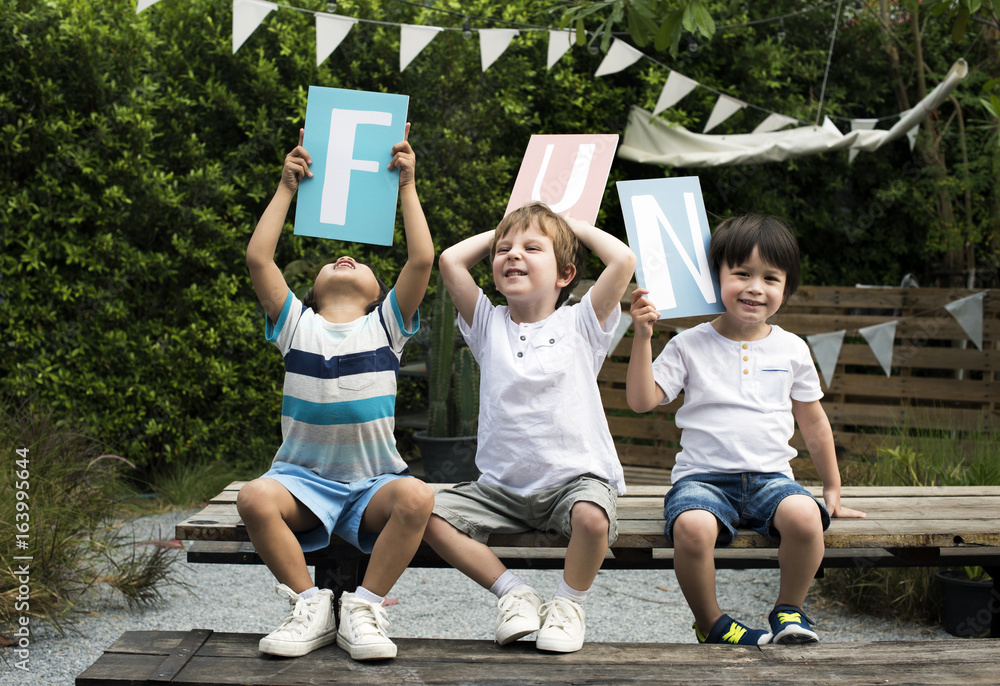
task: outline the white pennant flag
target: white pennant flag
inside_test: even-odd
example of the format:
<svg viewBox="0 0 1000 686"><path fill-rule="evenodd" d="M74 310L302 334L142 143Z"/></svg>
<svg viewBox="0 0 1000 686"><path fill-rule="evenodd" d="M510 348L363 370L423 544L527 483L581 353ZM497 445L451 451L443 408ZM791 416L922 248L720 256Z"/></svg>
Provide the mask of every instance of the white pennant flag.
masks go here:
<svg viewBox="0 0 1000 686"><path fill-rule="evenodd" d="M519 31L515 29L479 29L481 60L482 71L485 72L492 63L506 50L513 38L519 34Z"/></svg>
<svg viewBox="0 0 1000 686"><path fill-rule="evenodd" d="M720 95L715 105L708 121L703 131L704 134L723 122L737 112L747 106L747 103L736 99L726 95Z"/></svg>
<svg viewBox="0 0 1000 686"><path fill-rule="evenodd" d="M140 13L143 10L155 4L159 0L138 0L136 10L136 14Z"/></svg>
<svg viewBox="0 0 1000 686"><path fill-rule="evenodd" d="M630 66L643 57L643 53L638 50L627 43L616 38L612 44L608 52L602 61L594 75L596 77L612 74L620 71Z"/></svg>
<svg viewBox="0 0 1000 686"><path fill-rule="evenodd" d="M906 133L908 139L911 153L913 150L920 126L919 125L915 126Z"/></svg>
<svg viewBox="0 0 1000 686"><path fill-rule="evenodd" d="M279 8L276 3L259 0L234 0L233 4L232 27L232 40L233 44L232 51L234 55L239 48L250 36L271 11L275 11Z"/></svg>
<svg viewBox="0 0 1000 686"><path fill-rule="evenodd" d="M558 61L572 46L572 32L567 30L550 30L547 57L547 69L550 70Z"/></svg>
<svg viewBox="0 0 1000 686"><path fill-rule="evenodd" d="M828 388L832 387L832 381L846 331L842 330L830 333L808 335L804 336L813 351L819 369Z"/></svg>
<svg viewBox="0 0 1000 686"><path fill-rule="evenodd" d="M779 130L788 125L798 123L797 119L780 114L772 113L753 130L753 134L772 132Z"/></svg>
<svg viewBox="0 0 1000 686"><path fill-rule="evenodd" d="M438 27L401 24L400 71L404 70L409 64L443 29Z"/></svg>
<svg viewBox="0 0 1000 686"><path fill-rule="evenodd" d="M874 129L878 121L877 119L853 119L851 122L851 130L870 130ZM853 162L860 150L853 148L849 150L849 164Z"/></svg>
<svg viewBox="0 0 1000 686"><path fill-rule="evenodd" d="M339 45L357 22L357 19L337 15L333 15L317 12L315 16L316 38L316 65L320 66Z"/></svg>
<svg viewBox="0 0 1000 686"><path fill-rule="evenodd" d="M895 334L898 322L893 321L859 329L859 333L865 338L887 377L891 375L891 367Z"/></svg>
<svg viewBox="0 0 1000 686"><path fill-rule="evenodd" d="M675 71L671 71L660 95L653 112L654 115L674 105L699 85L697 82Z"/></svg>
<svg viewBox="0 0 1000 686"><path fill-rule="evenodd" d="M945 305L945 309L950 312L978 349L982 350L983 316L983 303L986 292L982 292L952 302Z"/></svg>

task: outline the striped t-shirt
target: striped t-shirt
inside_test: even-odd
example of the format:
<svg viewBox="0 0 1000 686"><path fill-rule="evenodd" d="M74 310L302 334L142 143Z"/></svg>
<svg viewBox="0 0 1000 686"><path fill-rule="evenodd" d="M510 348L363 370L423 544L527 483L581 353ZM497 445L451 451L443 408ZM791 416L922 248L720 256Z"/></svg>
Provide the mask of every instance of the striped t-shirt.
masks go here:
<svg viewBox="0 0 1000 686"><path fill-rule="evenodd" d="M320 316L289 292L276 324L267 320L265 336L283 353L285 368L281 423L283 442L273 460L300 465L332 481L351 482L381 474L402 472L408 469L397 450L393 432L397 376L403 345L419 327L419 315L414 313L410 332L405 328L393 290L381 305L368 315L347 323L332 323Z"/></svg>

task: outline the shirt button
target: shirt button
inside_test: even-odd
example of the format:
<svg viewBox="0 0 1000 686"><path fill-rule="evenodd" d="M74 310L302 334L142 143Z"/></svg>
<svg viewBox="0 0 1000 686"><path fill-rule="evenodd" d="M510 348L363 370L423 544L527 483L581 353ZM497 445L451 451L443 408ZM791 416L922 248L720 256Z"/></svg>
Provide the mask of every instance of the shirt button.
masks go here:
<svg viewBox="0 0 1000 686"><path fill-rule="evenodd" d="M549 344L554 344L555 342L555 340L553 339L549 339Z"/></svg>
<svg viewBox="0 0 1000 686"><path fill-rule="evenodd" d="M743 345L742 343L742 349L746 349L748 348L748 344L744 343Z"/></svg>
<svg viewBox="0 0 1000 686"><path fill-rule="evenodd" d="M525 341L526 339L527 338L523 335L521 335L520 338L521 341Z"/></svg>
<svg viewBox="0 0 1000 686"><path fill-rule="evenodd" d="M744 375L746 375L750 372L749 371L748 369L744 369L743 372Z"/></svg>
<svg viewBox="0 0 1000 686"><path fill-rule="evenodd" d="M743 361L748 361L748 356L744 356L743 359Z"/></svg>
<svg viewBox="0 0 1000 686"><path fill-rule="evenodd" d="M518 351L517 356L519 358L523 357L523 353Z"/></svg>

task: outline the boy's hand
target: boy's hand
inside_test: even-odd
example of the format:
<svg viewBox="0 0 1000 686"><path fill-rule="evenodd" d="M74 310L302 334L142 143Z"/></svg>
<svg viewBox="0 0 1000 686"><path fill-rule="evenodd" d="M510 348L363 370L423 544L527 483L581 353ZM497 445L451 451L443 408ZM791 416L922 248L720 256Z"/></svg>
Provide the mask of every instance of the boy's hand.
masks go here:
<svg viewBox="0 0 1000 686"><path fill-rule="evenodd" d="M387 169L398 169L400 173L399 176L399 189L414 183L415 167L415 154L407 140L411 124L408 121L405 126L404 136L404 140L396 144L392 149L393 158Z"/></svg>
<svg viewBox="0 0 1000 686"><path fill-rule="evenodd" d="M304 134L304 129L300 129L300 137L298 145L290 152L286 156L282 173L281 184L294 194L297 190L300 180L304 177L312 177L313 175L309 168L311 162L311 158L302 146Z"/></svg>
<svg viewBox="0 0 1000 686"><path fill-rule="evenodd" d="M863 512L844 507L841 503L839 490L829 490L824 489L824 501L827 509L831 517L836 518L865 518L867 515Z"/></svg>
<svg viewBox="0 0 1000 686"><path fill-rule="evenodd" d="M645 297L650 292L646 289L638 288L632 292L631 297L630 313L632 318L636 337L651 338L654 325L661 316L655 306Z"/></svg>

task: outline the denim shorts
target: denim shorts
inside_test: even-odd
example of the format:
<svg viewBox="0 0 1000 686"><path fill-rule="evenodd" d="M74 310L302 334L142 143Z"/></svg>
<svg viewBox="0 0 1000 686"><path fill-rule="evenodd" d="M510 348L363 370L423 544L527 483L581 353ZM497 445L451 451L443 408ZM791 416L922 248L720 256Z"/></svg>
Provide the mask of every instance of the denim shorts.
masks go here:
<svg viewBox="0 0 1000 686"><path fill-rule="evenodd" d="M609 547L617 538L617 493L604 481L583 475L564 486L522 495L506 487L478 482L466 482L436 493L434 512L477 542L485 543L491 533L519 533L531 531L541 531L568 536L572 535L571 512L574 505L580 501L592 502L604 511L609 521L608 541Z"/></svg>
<svg viewBox="0 0 1000 686"><path fill-rule="evenodd" d="M377 532L360 531L362 518L371 499L379 489L390 481L401 478L415 478L404 474L385 474L352 482L339 482L326 479L307 468L282 461L275 461L267 472L260 477L277 481L320 520L321 525L309 531L294 532L304 552L319 550L329 545L331 537L335 535L365 553L370 553L378 536Z"/></svg>
<svg viewBox="0 0 1000 686"><path fill-rule="evenodd" d="M665 533L672 542L673 525L679 515L687 510L704 510L713 514L722 525L716 547L727 547L734 539L738 528L749 528L773 540L780 540L780 535L773 525L774 516L780 502L788 496L802 494L812 498L811 494L797 482L780 473L735 473L731 474L702 474L686 477L675 483L667 493L664 500ZM830 516L823 504L813 498L821 512L824 532L829 526Z"/></svg>

